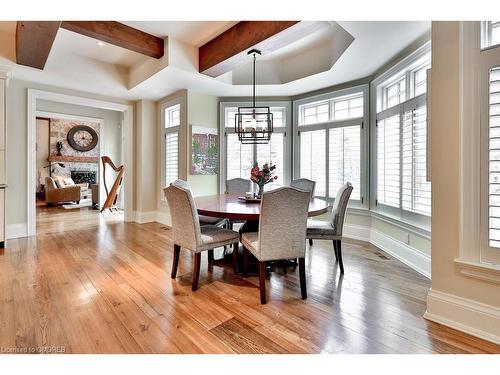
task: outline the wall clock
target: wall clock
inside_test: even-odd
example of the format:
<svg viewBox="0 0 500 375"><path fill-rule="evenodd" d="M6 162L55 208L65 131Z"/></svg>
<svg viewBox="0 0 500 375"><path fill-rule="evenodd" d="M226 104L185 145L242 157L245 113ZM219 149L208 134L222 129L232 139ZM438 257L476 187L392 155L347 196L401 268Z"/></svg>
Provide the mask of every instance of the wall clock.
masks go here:
<svg viewBox="0 0 500 375"><path fill-rule="evenodd" d="M78 151L85 152L90 151L96 147L98 140L98 136L95 130L88 126L82 125L78 125L70 129L67 136L67 140L71 147Z"/></svg>

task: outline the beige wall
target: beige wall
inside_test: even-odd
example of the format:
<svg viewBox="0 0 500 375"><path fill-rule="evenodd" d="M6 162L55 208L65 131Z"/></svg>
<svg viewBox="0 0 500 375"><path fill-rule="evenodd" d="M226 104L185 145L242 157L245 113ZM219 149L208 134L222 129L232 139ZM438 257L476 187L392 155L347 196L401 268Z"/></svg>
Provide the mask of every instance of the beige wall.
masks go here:
<svg viewBox="0 0 500 375"><path fill-rule="evenodd" d="M218 175L210 175L206 176L200 175L190 175L191 147L191 125L208 127L213 128L218 128L218 97L194 92L188 90L188 143L189 143L187 159L187 179L192 187L194 196L214 195L218 193Z"/></svg>
<svg viewBox="0 0 500 375"><path fill-rule="evenodd" d="M157 104L153 101L147 101L143 100L136 103L136 133L135 140L136 144L135 153L136 180L135 181L136 187L134 201L134 209L142 213L155 211L157 203L159 178L156 176L159 169L159 163L157 146L158 132L160 128L158 117Z"/></svg>
<svg viewBox="0 0 500 375"><path fill-rule="evenodd" d="M453 260L459 256L460 224L460 150L459 146L460 138L460 97L459 93L460 73L459 59L460 49L460 22L433 22L432 29L432 89L431 104L432 108L431 153L440 157L432 157L433 210L432 231L432 289L441 291L500 307L500 285L469 278L459 273Z"/></svg>
<svg viewBox="0 0 500 375"><path fill-rule="evenodd" d="M187 180L190 184L193 191L194 196L217 194L218 190L218 175L203 176L190 174L191 144L191 140L190 125L218 128L218 97L186 90L181 90L161 100L157 104L158 121L157 130L158 163L157 166L157 209L159 213L159 220L167 225L170 222L167 202L160 200L162 187L160 186L161 182L161 140L160 107L162 103L180 98L185 105L181 105L181 126L179 138L179 178Z"/></svg>
<svg viewBox="0 0 500 375"><path fill-rule="evenodd" d="M460 219L460 196L462 189L460 175L461 141L460 137L462 114L460 91L461 79L461 22L432 22L431 116L431 150L432 156L431 165L433 197L432 204L432 289L429 294L426 317L482 337L500 342L500 286L498 282L483 280L462 274L455 259L459 257L461 236L462 230L470 230L462 225Z"/></svg>
<svg viewBox="0 0 500 375"><path fill-rule="evenodd" d="M90 98L107 100L122 103L126 102L100 96L63 89L45 85L11 79L7 89L7 180L9 187L6 192L7 196L6 203L6 224L25 224L27 220L27 108L27 92L28 88L54 92ZM45 111L52 111L62 113L101 118L106 115L102 112L96 112L91 108L76 106L68 106L64 104L40 101L37 109ZM116 150L118 155L122 154L115 145L111 147ZM113 139L111 135L105 138Z"/></svg>

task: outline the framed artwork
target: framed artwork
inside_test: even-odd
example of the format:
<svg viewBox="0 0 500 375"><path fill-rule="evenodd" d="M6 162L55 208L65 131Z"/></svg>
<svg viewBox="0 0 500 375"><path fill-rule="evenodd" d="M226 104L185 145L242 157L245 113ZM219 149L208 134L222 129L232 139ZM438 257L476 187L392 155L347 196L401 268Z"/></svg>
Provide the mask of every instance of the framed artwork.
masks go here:
<svg viewBox="0 0 500 375"><path fill-rule="evenodd" d="M218 132L217 128L213 128L200 126L191 125L191 132L192 136L191 147L191 175L217 175L219 163L218 161L219 155L218 156L219 145Z"/></svg>

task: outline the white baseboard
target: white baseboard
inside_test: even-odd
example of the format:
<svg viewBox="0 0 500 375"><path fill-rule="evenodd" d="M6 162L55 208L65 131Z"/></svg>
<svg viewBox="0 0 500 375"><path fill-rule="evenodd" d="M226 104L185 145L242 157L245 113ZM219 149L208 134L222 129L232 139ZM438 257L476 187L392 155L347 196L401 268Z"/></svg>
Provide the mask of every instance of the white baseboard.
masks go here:
<svg viewBox="0 0 500 375"><path fill-rule="evenodd" d="M156 221L164 225L171 227L171 222L170 215L164 212L158 211L156 211L156 217L155 221Z"/></svg>
<svg viewBox="0 0 500 375"><path fill-rule="evenodd" d="M370 227L352 224L344 224L343 229L343 236L353 239L358 240L369 242L370 242L371 234Z"/></svg>
<svg viewBox="0 0 500 375"><path fill-rule="evenodd" d="M6 227L6 239L12 239L26 237L28 236L27 223L18 223L14 224L8 224Z"/></svg>
<svg viewBox="0 0 500 375"><path fill-rule="evenodd" d="M343 234L345 237L369 242L397 259L428 278L431 276L431 257L404 243L389 236L382 232L371 227L351 224L345 224Z"/></svg>
<svg viewBox="0 0 500 375"><path fill-rule="evenodd" d="M142 212L136 211L134 214L135 221L138 223L142 224L156 221L157 212L156 211Z"/></svg>
<svg viewBox="0 0 500 375"><path fill-rule="evenodd" d="M431 257L412 247L400 241L393 238L378 230L372 228L371 231L370 242L379 248L415 270L430 279L431 277Z"/></svg>
<svg viewBox="0 0 500 375"><path fill-rule="evenodd" d="M438 291L431 289L427 298L427 310L423 316L427 319L442 324L469 334L495 343L500 344L500 308L447 293Z"/></svg>

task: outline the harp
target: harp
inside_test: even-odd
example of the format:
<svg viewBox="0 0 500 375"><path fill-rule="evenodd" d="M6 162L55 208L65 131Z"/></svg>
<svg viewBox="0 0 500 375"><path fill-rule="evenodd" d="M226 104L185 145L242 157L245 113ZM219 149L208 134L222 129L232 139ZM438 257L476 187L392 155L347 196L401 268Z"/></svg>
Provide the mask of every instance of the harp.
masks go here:
<svg viewBox="0 0 500 375"><path fill-rule="evenodd" d="M101 157L103 168L103 172L104 186L106 191L107 197L101 211L102 213L105 209L109 209L111 211L118 211L118 208L116 206L116 202L123 182L124 174L124 166L122 165L117 167L112 161L110 157L106 156ZM106 181L106 167L108 163L114 171L118 173L110 191L108 188Z"/></svg>

